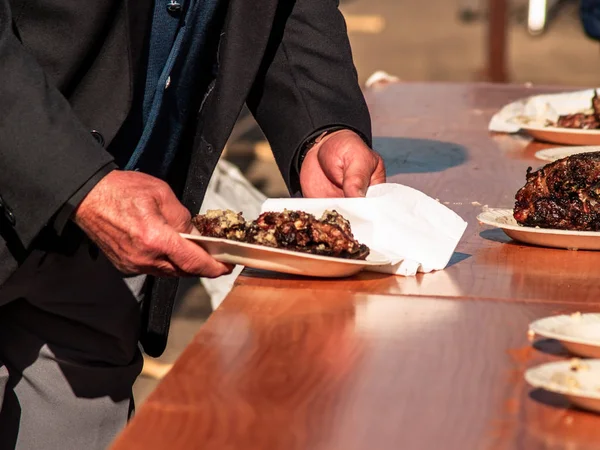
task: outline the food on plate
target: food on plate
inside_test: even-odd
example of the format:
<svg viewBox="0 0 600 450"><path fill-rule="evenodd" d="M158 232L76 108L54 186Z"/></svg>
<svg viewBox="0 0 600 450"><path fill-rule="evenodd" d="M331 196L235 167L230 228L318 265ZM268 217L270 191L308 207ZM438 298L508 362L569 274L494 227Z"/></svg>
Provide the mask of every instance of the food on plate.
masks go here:
<svg viewBox="0 0 600 450"><path fill-rule="evenodd" d="M583 231L600 231L600 152L588 153L576 154L550 163L535 172L529 166L526 176L526 184L515 194L516 201L513 216L519 224L532 227L548 228Z"/></svg>
<svg viewBox="0 0 600 450"><path fill-rule="evenodd" d="M192 219L193 225L197 228L201 235L211 237L228 239L242 241L246 239L246 222L242 214L229 210L208 210L206 214L196 216Z"/></svg>
<svg viewBox="0 0 600 450"><path fill-rule="evenodd" d="M599 99L597 93L595 90L591 102L592 111L588 113L581 112L572 114L560 115L555 125L559 127L565 128L588 129L596 129L600 128L600 97Z"/></svg>
<svg viewBox="0 0 600 450"><path fill-rule="evenodd" d="M248 222L243 218L242 214L229 210L210 210L204 215L197 215L192 221L202 236L222 238L283 249L333 257L365 260L369 253L369 248L365 245L358 242L353 236L349 222L341 215L335 211L326 211L319 220L311 214L301 211L266 212L260 215L256 220Z"/></svg>
<svg viewBox="0 0 600 450"><path fill-rule="evenodd" d="M557 127L567 128L588 129L597 129L600 127L600 123L597 118L596 114L574 113L576 114L560 115L556 123Z"/></svg>

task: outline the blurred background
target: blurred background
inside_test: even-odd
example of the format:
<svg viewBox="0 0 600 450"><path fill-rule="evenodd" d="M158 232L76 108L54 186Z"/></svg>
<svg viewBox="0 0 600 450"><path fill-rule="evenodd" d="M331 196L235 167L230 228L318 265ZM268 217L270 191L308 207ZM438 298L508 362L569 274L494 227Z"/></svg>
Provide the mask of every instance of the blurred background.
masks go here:
<svg viewBox="0 0 600 450"><path fill-rule="evenodd" d="M584 33L579 15L579 0L522 0L342 0L340 8L345 17L360 83L363 87L373 73L383 71L406 82L445 82L492 81L573 87L594 87L600 85L600 43L587 37ZM255 187L270 197L287 196L287 192L272 158L268 144L248 111L243 110L223 157L238 166ZM182 288L172 323L169 344L159 363L172 363L193 337L212 310L208 296L197 280L188 280ZM154 377L141 376L134 389L138 404L142 403L159 381Z"/></svg>

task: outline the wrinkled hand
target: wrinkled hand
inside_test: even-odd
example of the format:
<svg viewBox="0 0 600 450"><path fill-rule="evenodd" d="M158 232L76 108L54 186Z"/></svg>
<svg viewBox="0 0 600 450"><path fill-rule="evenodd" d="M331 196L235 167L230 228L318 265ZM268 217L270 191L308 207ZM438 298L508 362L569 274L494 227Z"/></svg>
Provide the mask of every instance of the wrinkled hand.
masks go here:
<svg viewBox="0 0 600 450"><path fill-rule="evenodd" d="M369 186L386 182L384 163L380 156L368 147L358 135L350 130L341 130L325 136L323 140L313 146L306 155L300 171L300 180L303 196L314 198L345 197L364 197Z"/></svg>
<svg viewBox="0 0 600 450"><path fill-rule="evenodd" d="M128 274L148 274L162 276L192 276L215 277L231 272L231 267L216 261L196 244L181 237L178 232L189 233L194 232L190 213L178 200L168 185L162 181L146 174L126 171L113 171L103 178L89 193L75 211L74 221L102 250L113 264L122 272Z"/></svg>

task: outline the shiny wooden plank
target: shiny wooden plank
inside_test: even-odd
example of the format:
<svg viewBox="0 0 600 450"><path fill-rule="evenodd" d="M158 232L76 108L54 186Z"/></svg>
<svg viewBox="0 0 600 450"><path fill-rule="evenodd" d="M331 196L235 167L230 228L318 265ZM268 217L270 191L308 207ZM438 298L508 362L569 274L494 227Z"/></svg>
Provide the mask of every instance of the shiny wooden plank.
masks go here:
<svg viewBox="0 0 600 450"><path fill-rule="evenodd" d="M599 418L585 412L566 409L564 402L532 390L523 381L523 372L532 365L564 357L559 348L545 341L533 348L525 334L530 320L551 314L587 311L589 307L445 299L353 293L349 291L261 288L238 286L215 312L115 444L114 449L246 449L250 450L389 449L544 449L583 448L600 443Z"/></svg>
<svg viewBox="0 0 600 450"><path fill-rule="evenodd" d="M545 163L534 158L535 151L553 146L532 142L524 137L490 133L487 129L490 118L506 103L529 95L566 89L549 87L535 88L514 85L474 84L438 84L404 83L387 85L367 92L367 100L372 114L375 145L386 161L390 181L412 186L439 200L458 213L469 225L449 267L442 271L410 278L365 274L348 280L320 281L249 271L239 281L244 285L343 289L384 294L481 298L538 302L580 303L599 302L600 295L600 252L539 248L517 244L505 236L503 232L479 225L475 219L485 205L492 207L513 208L515 192L524 184L527 166L539 167Z"/></svg>

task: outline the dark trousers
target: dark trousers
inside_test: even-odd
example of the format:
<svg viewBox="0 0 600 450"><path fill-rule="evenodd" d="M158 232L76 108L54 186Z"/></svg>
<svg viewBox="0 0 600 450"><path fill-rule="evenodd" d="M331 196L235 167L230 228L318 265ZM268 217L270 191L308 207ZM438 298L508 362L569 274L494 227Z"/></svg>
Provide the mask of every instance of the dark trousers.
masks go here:
<svg viewBox="0 0 600 450"><path fill-rule="evenodd" d="M0 290L0 341L0 449L38 450L69 449L105 450L119 431L124 427L133 411L132 386L142 368L142 358L138 343L140 328L140 305L132 290L141 293L140 279L136 278L125 280L96 247L84 237L68 251L36 250Z"/></svg>

